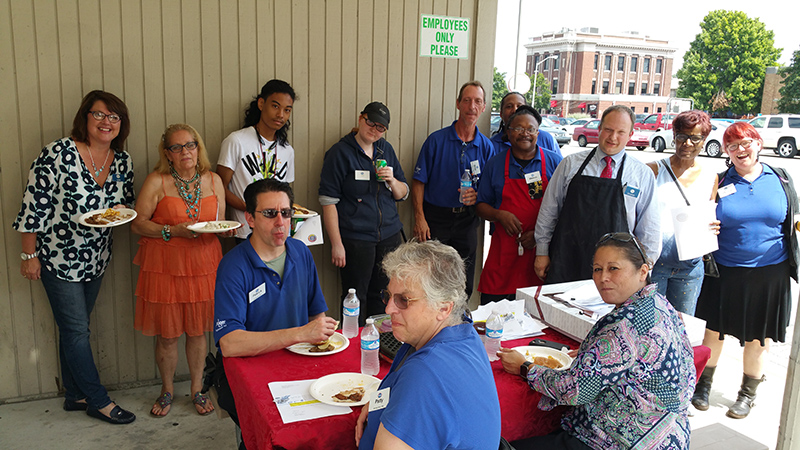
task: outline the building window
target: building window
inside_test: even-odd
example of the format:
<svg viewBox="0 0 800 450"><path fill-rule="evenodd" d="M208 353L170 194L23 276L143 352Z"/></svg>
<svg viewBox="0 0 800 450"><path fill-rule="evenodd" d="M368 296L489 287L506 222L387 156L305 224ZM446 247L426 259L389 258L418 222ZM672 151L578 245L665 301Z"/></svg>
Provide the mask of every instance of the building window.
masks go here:
<svg viewBox="0 0 800 450"><path fill-rule="evenodd" d="M644 113L648 113L649 111L649 107L644 107Z"/></svg>
<svg viewBox="0 0 800 450"><path fill-rule="evenodd" d="M552 81L552 94L557 94L558 86L558 78L553 78Z"/></svg>
<svg viewBox="0 0 800 450"><path fill-rule="evenodd" d="M634 112L636 111L636 107L635 106L631 106L631 111Z"/></svg>
<svg viewBox="0 0 800 450"><path fill-rule="evenodd" d="M650 58L645 58L643 61L643 73L649 73L650 69Z"/></svg>
<svg viewBox="0 0 800 450"><path fill-rule="evenodd" d="M661 113L662 111L662 107L658 107L657 110L658 113Z"/></svg>
<svg viewBox="0 0 800 450"><path fill-rule="evenodd" d="M635 95L635 82L633 81L629 82L628 95Z"/></svg>
<svg viewBox="0 0 800 450"><path fill-rule="evenodd" d="M615 93L617 94L621 94L622 92L622 81L618 81L616 82Z"/></svg>
<svg viewBox="0 0 800 450"><path fill-rule="evenodd" d="M604 70L606 71L610 71L612 56L610 55L605 55L605 59Z"/></svg>
<svg viewBox="0 0 800 450"><path fill-rule="evenodd" d="M660 74L662 73L662 64L663 60L661 59L657 59L656 62L655 73Z"/></svg>
<svg viewBox="0 0 800 450"><path fill-rule="evenodd" d="M595 71L598 69L598 63L599 55L595 54L594 57L594 62L593 67Z"/></svg>
<svg viewBox="0 0 800 450"><path fill-rule="evenodd" d="M547 71L549 67L549 63L550 61L551 60L547 59L550 55L546 55L548 54L544 55L543 67L542 69L543 71Z"/></svg>
<svg viewBox="0 0 800 450"><path fill-rule="evenodd" d="M653 94L656 95L660 95L660 83L656 82L655 84L654 82Z"/></svg>
<svg viewBox="0 0 800 450"><path fill-rule="evenodd" d="M592 80L591 90L591 94L596 94L596 80Z"/></svg>
<svg viewBox="0 0 800 450"><path fill-rule="evenodd" d="M625 60L625 56L620 55L618 58L617 70L619 71L623 71L624 69Z"/></svg>
<svg viewBox="0 0 800 450"><path fill-rule="evenodd" d="M605 80L603 81L602 94L608 94L609 82L608 80Z"/></svg>
<svg viewBox="0 0 800 450"><path fill-rule="evenodd" d="M647 82L642 82L641 85L641 93L642 95L646 95L648 94L647 89L648 85Z"/></svg>
<svg viewBox="0 0 800 450"><path fill-rule="evenodd" d="M556 55L556 57L557 58L553 59L553 70L559 70L559 65L560 55Z"/></svg>
<svg viewBox="0 0 800 450"><path fill-rule="evenodd" d="M638 57L633 56L632 58L631 56L630 67L630 72L635 72L637 71Z"/></svg>
<svg viewBox="0 0 800 450"><path fill-rule="evenodd" d="M540 55L536 55L534 56L533 69L536 70L536 66L537 66L540 60Z"/></svg>

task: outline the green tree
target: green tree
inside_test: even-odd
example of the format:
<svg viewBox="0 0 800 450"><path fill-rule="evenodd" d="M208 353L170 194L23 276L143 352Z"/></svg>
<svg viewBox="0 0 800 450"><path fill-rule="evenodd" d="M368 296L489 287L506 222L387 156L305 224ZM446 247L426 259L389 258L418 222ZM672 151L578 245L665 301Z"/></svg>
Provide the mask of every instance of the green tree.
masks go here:
<svg viewBox="0 0 800 450"><path fill-rule="evenodd" d="M497 68L494 66L493 73L492 104L491 102L492 111L500 111L500 103L504 95L508 93L505 76L506 76L506 72L499 72Z"/></svg>
<svg viewBox="0 0 800 450"><path fill-rule="evenodd" d="M781 97L778 102L778 108L781 113L800 113L800 50L793 52L793 57L790 66L781 69L780 74L783 80L782 82L783 86L779 90Z"/></svg>
<svg viewBox="0 0 800 450"><path fill-rule="evenodd" d="M535 103L532 102L533 88L534 81L533 76L530 76L531 82L531 89L525 96L528 103L533 105L536 110L549 109L551 97L551 89L550 84L543 73L537 73L536 88L536 98Z"/></svg>
<svg viewBox="0 0 800 450"><path fill-rule="evenodd" d="M760 106L766 67L775 65L783 49L775 48L773 31L767 30L761 20L748 18L744 12L717 10L709 12L700 25L701 31L690 45L690 49L685 54L682 68L676 74L680 80L678 96L693 98L698 108L715 111L728 109L738 114L757 112Z"/></svg>

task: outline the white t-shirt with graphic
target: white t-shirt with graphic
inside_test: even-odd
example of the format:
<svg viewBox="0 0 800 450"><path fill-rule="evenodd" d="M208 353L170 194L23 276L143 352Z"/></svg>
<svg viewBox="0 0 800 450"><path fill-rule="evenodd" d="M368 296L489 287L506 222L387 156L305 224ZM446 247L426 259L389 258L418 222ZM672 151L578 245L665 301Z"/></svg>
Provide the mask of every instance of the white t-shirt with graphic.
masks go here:
<svg viewBox="0 0 800 450"><path fill-rule="evenodd" d="M234 173L227 188L242 199L245 188L252 182L266 178L273 178L289 183L293 182L295 177L294 150L290 145L281 145L262 137L263 143L259 139L257 131L254 127L248 127L230 133L222 142L218 161L218 165L231 169ZM243 224L237 231L236 237L244 239L248 237L251 231L246 221L244 212L231 207L229 210L233 219Z"/></svg>

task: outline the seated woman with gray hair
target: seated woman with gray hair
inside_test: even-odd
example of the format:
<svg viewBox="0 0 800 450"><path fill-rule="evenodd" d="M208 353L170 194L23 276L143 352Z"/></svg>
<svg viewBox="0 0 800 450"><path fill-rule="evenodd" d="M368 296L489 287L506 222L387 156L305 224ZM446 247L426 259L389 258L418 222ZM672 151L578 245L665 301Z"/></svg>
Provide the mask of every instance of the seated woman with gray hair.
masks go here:
<svg viewBox="0 0 800 450"><path fill-rule="evenodd" d="M492 371L481 340L465 315L467 310L466 281L463 261L456 250L437 241L417 242L413 240L403 244L383 258L383 268L390 281L383 295L386 311L391 317L393 335L405 344L398 351L390 370L369 403L363 407L356 429L356 441L360 449L387 448L484 449L497 448L500 441L500 408ZM377 404L376 398L387 399L385 403Z"/></svg>

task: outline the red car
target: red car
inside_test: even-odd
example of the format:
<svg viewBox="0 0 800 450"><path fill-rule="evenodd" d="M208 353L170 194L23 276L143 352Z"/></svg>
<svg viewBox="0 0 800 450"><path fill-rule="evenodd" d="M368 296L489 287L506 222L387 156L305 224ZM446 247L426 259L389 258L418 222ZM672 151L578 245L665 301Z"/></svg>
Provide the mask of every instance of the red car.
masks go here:
<svg viewBox="0 0 800 450"><path fill-rule="evenodd" d="M595 144L599 142L599 128L600 120L593 120L580 127L576 128L573 134L573 140L577 141L581 147L585 147L589 144ZM626 146L635 147L639 150L644 150L649 144L649 135L636 131L634 132Z"/></svg>

